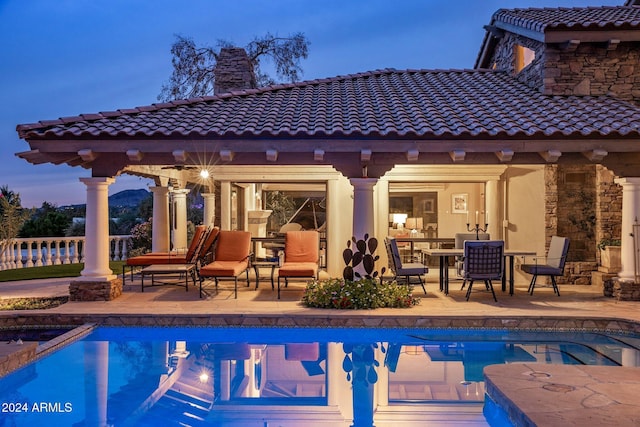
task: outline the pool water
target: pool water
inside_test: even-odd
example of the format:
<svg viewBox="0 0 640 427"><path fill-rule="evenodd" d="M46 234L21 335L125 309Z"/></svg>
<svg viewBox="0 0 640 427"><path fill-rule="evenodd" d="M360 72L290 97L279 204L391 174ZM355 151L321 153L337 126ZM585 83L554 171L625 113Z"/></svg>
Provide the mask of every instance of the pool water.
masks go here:
<svg viewBox="0 0 640 427"><path fill-rule="evenodd" d="M5 377L0 380L0 425L113 426L159 426L168 425L215 426L366 426L479 425L489 425L483 414L485 397L482 369L489 364L526 363L580 364L619 366L636 364L640 359L640 336L577 332L568 333L461 330L392 329L198 328L98 328L91 334ZM508 425L507 421L494 417L491 425Z"/></svg>

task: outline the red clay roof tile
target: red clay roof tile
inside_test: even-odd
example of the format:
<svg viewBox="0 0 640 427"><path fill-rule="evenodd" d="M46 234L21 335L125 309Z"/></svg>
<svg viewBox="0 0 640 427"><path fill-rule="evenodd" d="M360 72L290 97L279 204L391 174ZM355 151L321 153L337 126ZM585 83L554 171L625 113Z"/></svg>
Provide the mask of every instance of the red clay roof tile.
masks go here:
<svg viewBox="0 0 640 427"><path fill-rule="evenodd" d="M609 27L614 28L640 28L640 7L634 6L603 6L601 7L558 8L499 9L493 16L493 20L509 24L543 33L546 29L588 29Z"/></svg>
<svg viewBox="0 0 640 427"><path fill-rule="evenodd" d="M135 108L21 125L16 128L22 138L108 137L184 137L235 138L239 137L364 138L386 137L391 138L488 137L557 136L581 135L606 136L638 135L640 131L640 109L632 104L609 97L550 96L541 94L504 73L486 70L378 70L365 73L243 91L239 94L228 94L184 100Z"/></svg>

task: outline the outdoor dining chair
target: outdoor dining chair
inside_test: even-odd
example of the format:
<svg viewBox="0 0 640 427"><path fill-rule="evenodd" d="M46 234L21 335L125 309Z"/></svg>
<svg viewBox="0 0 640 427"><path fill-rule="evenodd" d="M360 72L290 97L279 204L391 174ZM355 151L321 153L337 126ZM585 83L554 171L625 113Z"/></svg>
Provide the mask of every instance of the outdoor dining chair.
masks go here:
<svg viewBox="0 0 640 427"><path fill-rule="evenodd" d="M317 279L318 275L319 251L319 233L314 230L308 230L304 231L289 231L285 233L284 261L278 270L277 287L277 298L280 300L281 278L283 278L287 288L289 278L306 278Z"/></svg>
<svg viewBox="0 0 640 427"><path fill-rule="evenodd" d="M487 233L456 233L454 237L454 248L459 249L464 249L464 242L467 240L490 240L490 235ZM464 256L456 256L455 259L455 269L457 278L463 278L463 270ZM460 290L464 289L466 282L464 279Z"/></svg>
<svg viewBox="0 0 640 427"><path fill-rule="evenodd" d="M238 278L242 273L246 273L247 286L249 286L249 272L251 252L251 233L247 231L238 231L220 230L212 262L201 267L199 271L200 287L200 298L202 298L204 287L204 281L211 278L214 280L216 293L218 289L218 283L220 279L234 279L234 295L237 299L237 290Z"/></svg>
<svg viewBox="0 0 640 427"><path fill-rule="evenodd" d="M494 280L501 280L504 273L504 241L500 240L468 240L464 242L464 259L463 276L464 280L469 282L466 297L467 302L472 292L473 283L480 280L484 282L487 289L491 291L494 301L497 301L492 282Z"/></svg>
<svg viewBox="0 0 640 427"><path fill-rule="evenodd" d="M392 237L385 237L385 246L389 260L389 267L394 275L393 280L397 280L398 277L405 277L408 286L411 284L411 277L416 276L425 294L427 293L422 276L428 273L428 267L422 263L416 262L403 263L398 248L396 239Z"/></svg>
<svg viewBox="0 0 640 427"><path fill-rule="evenodd" d="M564 268L569 248L569 239L565 237L552 236L547 255L542 262L538 262L538 258L535 258L535 263L531 264L526 263L521 265L522 271L533 275L528 290L529 294L532 295L535 287L538 276L548 276L550 277L554 292L558 296L560 296L555 276L562 276L564 273Z"/></svg>

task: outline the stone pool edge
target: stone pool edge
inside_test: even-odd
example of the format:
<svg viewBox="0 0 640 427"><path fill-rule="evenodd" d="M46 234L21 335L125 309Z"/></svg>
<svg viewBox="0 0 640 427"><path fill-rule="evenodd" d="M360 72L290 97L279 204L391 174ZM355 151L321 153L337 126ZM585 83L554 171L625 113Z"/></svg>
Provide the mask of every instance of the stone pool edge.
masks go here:
<svg viewBox="0 0 640 427"><path fill-rule="evenodd" d="M373 315L353 313L346 315L334 316L314 313L308 314L297 313L293 315L281 314L232 314L228 313L202 314L70 314L43 311L36 312L9 312L0 314L0 328L30 328L60 326L76 327L86 324L93 324L97 326L148 327L315 327L338 328L342 327L357 328L426 328L449 329L475 329L549 331L608 332L640 334L640 321L611 317L515 316L446 316Z"/></svg>

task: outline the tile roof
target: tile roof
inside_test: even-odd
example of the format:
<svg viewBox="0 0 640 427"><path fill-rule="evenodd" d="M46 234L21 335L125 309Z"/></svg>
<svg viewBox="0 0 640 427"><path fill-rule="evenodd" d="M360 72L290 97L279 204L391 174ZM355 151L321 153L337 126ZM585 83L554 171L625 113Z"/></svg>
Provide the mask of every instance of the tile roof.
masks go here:
<svg viewBox="0 0 640 427"><path fill-rule="evenodd" d="M640 109L632 104L609 97L543 95L502 72L483 70L396 70L388 69L364 73L249 90L220 95L153 105L129 109L70 117L17 126L20 137L25 139L96 138L169 138L173 137L210 138L379 138L398 139L413 138L430 139L478 137L483 138L499 138L531 136L550 137L583 136L638 136L640 132Z"/></svg>
<svg viewBox="0 0 640 427"><path fill-rule="evenodd" d="M501 9L494 13L492 21L502 22L542 33L549 29L560 30L571 30L613 28L620 29L635 29L640 27L640 7L634 6L604 6L600 7L564 8L538 8L516 9Z"/></svg>

